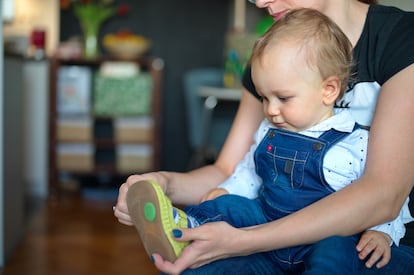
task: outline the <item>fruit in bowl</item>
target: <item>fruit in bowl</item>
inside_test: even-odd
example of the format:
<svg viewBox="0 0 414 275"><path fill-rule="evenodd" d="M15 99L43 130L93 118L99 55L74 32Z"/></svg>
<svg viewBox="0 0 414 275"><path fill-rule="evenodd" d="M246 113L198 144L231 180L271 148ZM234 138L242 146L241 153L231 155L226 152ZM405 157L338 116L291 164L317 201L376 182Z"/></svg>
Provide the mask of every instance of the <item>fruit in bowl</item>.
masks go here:
<svg viewBox="0 0 414 275"><path fill-rule="evenodd" d="M145 37L140 35L134 34L128 31L119 31L118 33L105 35L103 39L103 45L106 50L112 55L118 58L129 59L136 58L142 55L148 51L150 47L150 41Z"/></svg>

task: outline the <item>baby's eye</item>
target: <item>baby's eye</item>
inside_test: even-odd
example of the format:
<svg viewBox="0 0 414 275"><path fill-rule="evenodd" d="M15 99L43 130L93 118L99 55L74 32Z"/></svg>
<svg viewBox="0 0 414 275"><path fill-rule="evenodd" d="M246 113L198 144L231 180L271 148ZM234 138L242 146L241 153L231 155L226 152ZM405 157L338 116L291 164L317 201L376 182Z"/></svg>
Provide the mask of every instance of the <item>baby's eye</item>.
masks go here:
<svg viewBox="0 0 414 275"><path fill-rule="evenodd" d="M291 97L288 96L284 97L280 97L282 96L278 97L278 98L281 102L285 102L289 100Z"/></svg>

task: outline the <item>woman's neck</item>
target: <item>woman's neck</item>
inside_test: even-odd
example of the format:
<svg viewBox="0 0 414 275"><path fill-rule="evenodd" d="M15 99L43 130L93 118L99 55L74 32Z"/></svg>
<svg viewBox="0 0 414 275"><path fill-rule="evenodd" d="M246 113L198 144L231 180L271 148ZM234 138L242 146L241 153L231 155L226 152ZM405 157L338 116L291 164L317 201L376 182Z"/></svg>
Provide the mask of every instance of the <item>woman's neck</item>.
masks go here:
<svg viewBox="0 0 414 275"><path fill-rule="evenodd" d="M325 12L327 15L336 22L351 42L354 47L358 41L363 29L368 11L369 5L363 3L356 0L350 0L346 1L339 1Z"/></svg>

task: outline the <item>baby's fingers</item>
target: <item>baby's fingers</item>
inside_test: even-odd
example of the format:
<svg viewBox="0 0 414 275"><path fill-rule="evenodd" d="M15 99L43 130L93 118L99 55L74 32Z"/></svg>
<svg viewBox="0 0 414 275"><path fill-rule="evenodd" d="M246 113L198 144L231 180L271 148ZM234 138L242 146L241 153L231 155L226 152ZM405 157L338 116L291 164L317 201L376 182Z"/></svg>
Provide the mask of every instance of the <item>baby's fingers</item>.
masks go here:
<svg viewBox="0 0 414 275"><path fill-rule="evenodd" d="M370 254L374 251L376 247L374 243L372 242L362 242L362 238L361 241L358 243L357 250L359 253L358 255L361 260L363 260Z"/></svg>
<svg viewBox="0 0 414 275"><path fill-rule="evenodd" d="M382 253L382 257L380 261L376 263L376 267L379 268L381 268L388 264L388 262L389 262L391 258L391 254L390 250L386 250Z"/></svg>

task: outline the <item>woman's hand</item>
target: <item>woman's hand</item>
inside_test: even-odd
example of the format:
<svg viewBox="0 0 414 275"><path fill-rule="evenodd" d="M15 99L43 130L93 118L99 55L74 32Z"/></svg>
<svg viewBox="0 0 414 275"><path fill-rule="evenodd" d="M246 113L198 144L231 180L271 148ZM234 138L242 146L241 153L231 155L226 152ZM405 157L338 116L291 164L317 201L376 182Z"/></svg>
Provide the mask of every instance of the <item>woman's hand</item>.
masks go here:
<svg viewBox="0 0 414 275"><path fill-rule="evenodd" d="M139 175L133 175L128 177L127 181L120 186L119 191L116 207L115 205L114 210L114 214L120 223L127 225L133 225L127 206L126 197L129 187L136 183L140 181L153 179L162 187L165 193L167 186L167 178L164 172L158 172L156 173L150 173Z"/></svg>
<svg viewBox="0 0 414 275"><path fill-rule="evenodd" d="M241 234L247 231L237 229L224 222L214 222L212 223L208 223L196 228L188 229L181 229L182 234L182 238L176 238L177 241L191 241L191 244L184 249L180 257L173 263L163 260L159 254L152 255L156 267L161 271L170 274L179 274L183 271L189 268L196 268L217 260L241 255L240 242ZM233 253L237 250L237 254Z"/></svg>

